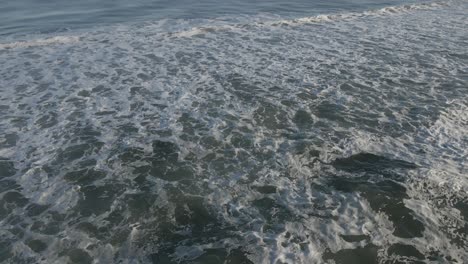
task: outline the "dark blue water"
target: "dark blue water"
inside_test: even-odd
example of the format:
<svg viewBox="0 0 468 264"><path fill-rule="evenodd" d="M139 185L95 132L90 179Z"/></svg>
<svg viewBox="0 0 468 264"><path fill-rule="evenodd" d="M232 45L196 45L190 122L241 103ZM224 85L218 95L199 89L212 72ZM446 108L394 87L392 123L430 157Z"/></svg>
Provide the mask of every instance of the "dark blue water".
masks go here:
<svg viewBox="0 0 468 264"><path fill-rule="evenodd" d="M171 18L184 18L188 19L199 18L216 18L224 16L249 15L261 13L267 13L296 16L324 14L343 11L372 9L392 5L412 3L417 1L391 0L349 0L318 1L296 0L289 1L281 0L269 0L253 1L243 0L239 1L231 0L224 1L210 0L195 1L191 0L162 1L158 0L137 0L133 1L115 0L101 0L66 1L56 0L47 1L31 0L20 0L16 1L2 1L0 8L0 34L43 32L54 32L67 30L75 28L92 27L117 23L148 21Z"/></svg>

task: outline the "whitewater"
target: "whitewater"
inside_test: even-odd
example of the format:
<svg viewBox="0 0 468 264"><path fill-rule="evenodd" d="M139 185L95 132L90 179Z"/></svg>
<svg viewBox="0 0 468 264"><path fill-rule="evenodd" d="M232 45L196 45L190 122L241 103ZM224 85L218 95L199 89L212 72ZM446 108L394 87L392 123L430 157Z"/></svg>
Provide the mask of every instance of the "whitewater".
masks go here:
<svg viewBox="0 0 468 264"><path fill-rule="evenodd" d="M465 263L468 256L468 1L453 0L390 6L362 11L349 11L290 18L268 13L218 18L181 19L171 18L48 33L5 35L0 43L0 260L7 263Z"/></svg>

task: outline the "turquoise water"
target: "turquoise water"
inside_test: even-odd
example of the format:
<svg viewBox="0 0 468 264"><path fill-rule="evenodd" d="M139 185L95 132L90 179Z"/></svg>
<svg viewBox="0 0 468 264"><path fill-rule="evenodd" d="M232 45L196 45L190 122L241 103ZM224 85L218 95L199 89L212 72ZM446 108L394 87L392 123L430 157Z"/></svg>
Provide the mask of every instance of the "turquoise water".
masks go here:
<svg viewBox="0 0 468 264"><path fill-rule="evenodd" d="M20 1L3 3L0 9L0 263L231 263L464 263L468 257L468 25L466 0L427 2L263 2L118 2L45 3Z"/></svg>

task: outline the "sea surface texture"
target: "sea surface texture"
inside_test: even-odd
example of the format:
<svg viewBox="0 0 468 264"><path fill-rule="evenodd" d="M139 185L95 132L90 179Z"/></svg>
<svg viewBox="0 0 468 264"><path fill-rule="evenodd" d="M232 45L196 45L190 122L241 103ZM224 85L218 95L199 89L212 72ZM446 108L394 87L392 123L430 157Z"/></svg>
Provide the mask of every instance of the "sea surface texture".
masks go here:
<svg viewBox="0 0 468 264"><path fill-rule="evenodd" d="M468 246L468 1L448 0L427 2L381 1L330 2L308 1L227 1L175 2L125 1L85 1L71 5L22 0L1 2L0 16L0 263L227 263L231 264L252 263L468 263Z"/></svg>

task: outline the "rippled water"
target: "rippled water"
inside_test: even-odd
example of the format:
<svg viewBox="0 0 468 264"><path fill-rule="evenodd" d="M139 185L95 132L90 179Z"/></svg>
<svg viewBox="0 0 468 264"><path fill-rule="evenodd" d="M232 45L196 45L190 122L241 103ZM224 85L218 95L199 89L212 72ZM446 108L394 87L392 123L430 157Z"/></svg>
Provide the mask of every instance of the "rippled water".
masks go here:
<svg viewBox="0 0 468 264"><path fill-rule="evenodd" d="M464 263L468 257L468 35L468 2L455 0L294 17L272 14L235 16L228 19L201 18L191 19L172 18L65 32L11 37L0 44L0 227L0 260L9 263L374 263Z"/></svg>
<svg viewBox="0 0 468 264"><path fill-rule="evenodd" d="M38 32L59 32L74 29L95 27L105 25L111 25L117 23L132 23L140 21L167 19L198 19L203 18L230 19L247 15L255 15L262 13L278 14L293 16L322 14L339 11L364 10L371 8L379 8L384 6L416 2L418 0L330 0L326 1L308 0L225 0L221 1L217 0L135 0L131 1L121 0L82 0L78 1L60 0L49 0L45 1L31 0L17 0L13 1L3 1L0 7L0 36L12 34Z"/></svg>

